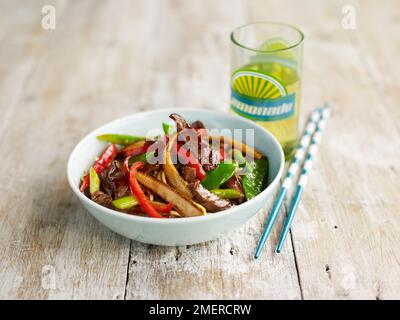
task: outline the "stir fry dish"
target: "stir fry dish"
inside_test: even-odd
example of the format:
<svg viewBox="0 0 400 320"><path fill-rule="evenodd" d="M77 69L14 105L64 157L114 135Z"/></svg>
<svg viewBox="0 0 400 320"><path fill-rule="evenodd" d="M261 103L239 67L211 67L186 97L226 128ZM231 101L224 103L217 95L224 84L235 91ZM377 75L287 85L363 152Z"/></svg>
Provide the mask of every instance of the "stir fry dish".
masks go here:
<svg viewBox="0 0 400 320"><path fill-rule="evenodd" d="M242 142L222 135L213 135L205 127L201 121L196 121L190 124L180 115L174 113L169 116L174 122L162 124L164 134L152 138L119 134L104 134L96 138L109 144L82 178L80 191L95 202L103 206L123 213L156 218L177 218L197 216L222 211L252 199L266 188L268 175L268 159L258 151Z"/></svg>

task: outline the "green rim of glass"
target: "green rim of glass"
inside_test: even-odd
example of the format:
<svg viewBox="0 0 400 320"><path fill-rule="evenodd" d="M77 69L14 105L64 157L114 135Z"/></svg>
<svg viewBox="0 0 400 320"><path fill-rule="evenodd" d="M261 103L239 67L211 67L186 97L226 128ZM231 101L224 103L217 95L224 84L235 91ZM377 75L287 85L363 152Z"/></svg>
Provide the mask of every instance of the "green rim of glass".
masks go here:
<svg viewBox="0 0 400 320"><path fill-rule="evenodd" d="M236 45L244 49L260 53L272 53L286 51L293 49L301 45L304 39L304 35L302 31L296 27L292 25L284 23L276 22L253 22L255 23L251 23L245 24L235 28L231 33L230 37L232 42ZM295 31L299 34L299 40L294 44L285 48L270 50L262 50L245 46L235 39L235 38L234 34L241 29L251 26L255 26L253 25L273 25L278 26L287 27Z"/></svg>

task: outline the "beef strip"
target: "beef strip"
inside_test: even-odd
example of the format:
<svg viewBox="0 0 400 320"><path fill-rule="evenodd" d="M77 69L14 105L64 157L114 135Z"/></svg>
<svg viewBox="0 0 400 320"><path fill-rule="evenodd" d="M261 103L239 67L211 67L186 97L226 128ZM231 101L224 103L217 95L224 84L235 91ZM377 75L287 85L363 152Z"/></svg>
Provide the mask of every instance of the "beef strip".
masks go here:
<svg viewBox="0 0 400 320"><path fill-rule="evenodd" d="M110 196L111 198L113 195L113 185L109 178L108 177L108 170L106 169L99 173L100 183L100 185L101 191Z"/></svg>
<svg viewBox="0 0 400 320"><path fill-rule="evenodd" d="M130 188L129 184L126 178L122 178L115 181L113 183L114 198L116 199L130 195L131 195Z"/></svg>
<svg viewBox="0 0 400 320"><path fill-rule="evenodd" d="M205 129L205 127L203 123L201 121L197 120L198 121L193 122L191 125L192 128L197 129Z"/></svg>
<svg viewBox="0 0 400 320"><path fill-rule="evenodd" d="M182 169L182 175L184 179L188 182L194 182L196 179L196 169L188 166L183 166Z"/></svg>
<svg viewBox="0 0 400 320"><path fill-rule="evenodd" d="M201 185L199 181L195 181L195 182L188 184L188 186L194 198L194 200L202 205L210 212L216 212L224 210L232 207L232 204L226 200L220 198L206 189Z"/></svg>
<svg viewBox="0 0 400 320"><path fill-rule="evenodd" d="M207 137L202 137L193 129L200 128L204 128L204 124L200 121L196 121L193 123L193 127L181 116L173 112L170 116L176 123L179 134L178 141L194 142L195 144L190 147L191 150L202 166L205 171L209 171L215 169L218 165L220 161L220 157L219 152L217 152L211 148Z"/></svg>
<svg viewBox="0 0 400 320"><path fill-rule="evenodd" d="M160 171L162 168L162 164L159 163L153 164L146 163L141 170L147 174L151 175L158 171Z"/></svg>
<svg viewBox="0 0 400 320"><path fill-rule="evenodd" d="M119 179L124 178L125 178L125 174L123 164L120 162L116 160L113 160L109 165L107 169L107 175L110 181L112 182Z"/></svg>
<svg viewBox="0 0 400 320"><path fill-rule="evenodd" d="M122 163L114 159L107 168L100 173L99 176L101 183L101 190L107 195L114 199L117 199L121 197L126 196L130 194L129 184L124 171Z"/></svg>
<svg viewBox="0 0 400 320"><path fill-rule="evenodd" d="M176 113L172 113L169 117L173 120L175 121L177 128L177 132L179 132L183 130L184 129L190 129L191 127L183 117Z"/></svg>
<svg viewBox="0 0 400 320"><path fill-rule="evenodd" d="M112 203L112 199L113 200L111 196L101 191L98 191L91 195L91 199L95 202L105 207L112 208L110 209L114 208Z"/></svg>
<svg viewBox="0 0 400 320"><path fill-rule="evenodd" d="M240 183L240 178L236 175L234 175L223 184L224 188L233 189L239 191L241 195L240 198L237 199L238 204L242 203L244 199L244 194L241 182Z"/></svg>

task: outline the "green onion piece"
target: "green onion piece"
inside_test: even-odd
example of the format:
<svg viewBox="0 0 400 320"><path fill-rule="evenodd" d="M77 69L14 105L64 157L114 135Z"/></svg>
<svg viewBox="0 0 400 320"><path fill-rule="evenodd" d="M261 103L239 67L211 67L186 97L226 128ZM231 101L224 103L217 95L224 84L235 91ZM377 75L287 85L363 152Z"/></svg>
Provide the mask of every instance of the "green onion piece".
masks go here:
<svg viewBox="0 0 400 320"><path fill-rule="evenodd" d="M117 134L105 134L97 136L98 141L99 140L104 141L121 145L129 145L142 140L146 140L146 137Z"/></svg>
<svg viewBox="0 0 400 320"><path fill-rule="evenodd" d="M131 196L127 196L115 200L113 201L112 202L115 207L122 210L127 209L129 209L139 204L139 203L135 197Z"/></svg>
<svg viewBox="0 0 400 320"><path fill-rule="evenodd" d="M237 190L233 189L214 189L209 191L223 199L237 199L241 197L241 193Z"/></svg>
<svg viewBox="0 0 400 320"><path fill-rule="evenodd" d="M176 132L176 128L173 126L167 123L162 123L163 130L166 135L168 135L172 134Z"/></svg>
<svg viewBox="0 0 400 320"><path fill-rule="evenodd" d="M91 195L100 190L100 180L98 175L94 169L95 168L91 167L89 173L89 182L90 180L89 186L89 190Z"/></svg>

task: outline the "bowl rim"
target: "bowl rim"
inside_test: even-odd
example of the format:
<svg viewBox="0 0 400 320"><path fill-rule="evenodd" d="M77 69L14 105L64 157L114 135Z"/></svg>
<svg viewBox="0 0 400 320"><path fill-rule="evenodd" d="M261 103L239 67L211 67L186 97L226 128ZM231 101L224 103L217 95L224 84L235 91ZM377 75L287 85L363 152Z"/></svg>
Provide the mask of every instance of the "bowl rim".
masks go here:
<svg viewBox="0 0 400 320"><path fill-rule="evenodd" d="M233 214L238 211L250 209L253 203L260 199L277 185L282 176L285 163L283 150L277 139L266 129L248 119L229 114L225 112L210 110L206 110L198 108L165 108L140 112L115 119L100 126L91 131L78 142L73 149L68 158L67 167L67 179L70 187L77 197L86 204L94 209L98 209L104 214L127 220L143 223L160 224L183 224L224 218L225 216ZM270 137L277 147L279 154L280 163L278 172L269 185L262 192L252 199L232 208L224 210L218 213L210 213L200 216L171 219L159 219L126 214L105 207L98 204L85 196L75 184L71 173L72 169L72 159L79 147L97 131L116 123L126 121L139 115L144 116L150 116L157 113L164 112L175 112L178 110L184 112L198 112L213 115L218 114L229 117L237 117L239 120L261 129Z"/></svg>

